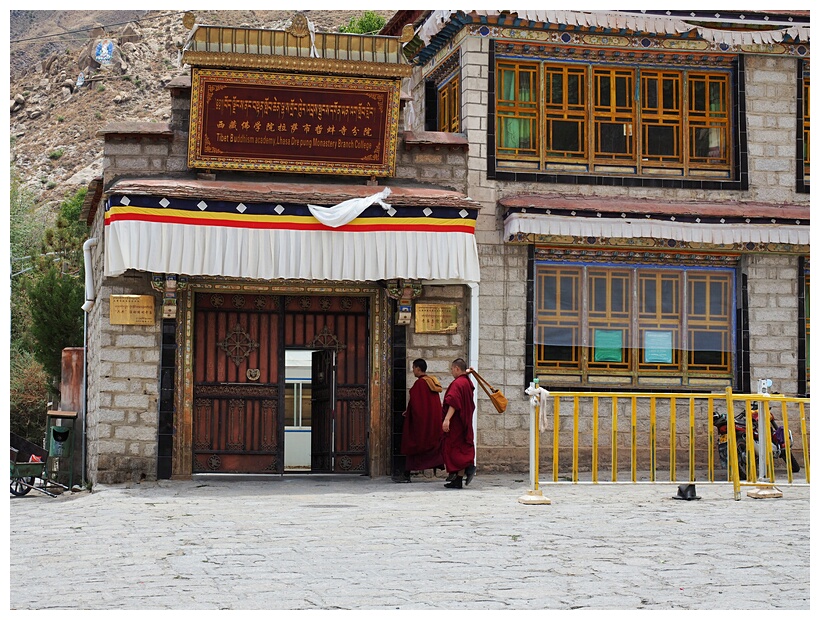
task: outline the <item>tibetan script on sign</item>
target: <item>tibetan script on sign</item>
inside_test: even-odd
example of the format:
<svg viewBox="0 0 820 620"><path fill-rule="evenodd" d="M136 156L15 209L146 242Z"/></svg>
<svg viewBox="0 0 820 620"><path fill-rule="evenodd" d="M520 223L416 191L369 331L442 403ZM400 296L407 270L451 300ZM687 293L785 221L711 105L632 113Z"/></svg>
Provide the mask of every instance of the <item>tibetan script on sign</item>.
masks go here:
<svg viewBox="0 0 820 620"><path fill-rule="evenodd" d="M427 304L417 303L415 306L415 333L429 333L448 334L457 332L457 306L454 304Z"/></svg>
<svg viewBox="0 0 820 620"><path fill-rule="evenodd" d="M396 80L282 74L193 68L188 163L190 168L230 169L383 176L394 175L397 138L400 82Z"/></svg>
<svg viewBox="0 0 820 620"><path fill-rule="evenodd" d="M154 325L155 321L155 298L151 295L111 295L109 299L110 303L110 325Z"/></svg>

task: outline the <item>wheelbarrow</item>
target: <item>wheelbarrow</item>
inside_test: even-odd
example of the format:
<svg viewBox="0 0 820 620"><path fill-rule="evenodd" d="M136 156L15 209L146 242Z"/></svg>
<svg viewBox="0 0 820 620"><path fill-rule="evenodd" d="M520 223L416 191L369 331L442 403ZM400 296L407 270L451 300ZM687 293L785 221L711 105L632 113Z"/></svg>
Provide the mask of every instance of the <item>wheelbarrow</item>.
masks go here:
<svg viewBox="0 0 820 620"><path fill-rule="evenodd" d="M10 469L10 493L15 496L23 496L27 494L33 489L51 497L57 497L56 490L67 491L68 487L50 478L48 467L49 451L11 432ZM41 482L36 484L38 478Z"/></svg>

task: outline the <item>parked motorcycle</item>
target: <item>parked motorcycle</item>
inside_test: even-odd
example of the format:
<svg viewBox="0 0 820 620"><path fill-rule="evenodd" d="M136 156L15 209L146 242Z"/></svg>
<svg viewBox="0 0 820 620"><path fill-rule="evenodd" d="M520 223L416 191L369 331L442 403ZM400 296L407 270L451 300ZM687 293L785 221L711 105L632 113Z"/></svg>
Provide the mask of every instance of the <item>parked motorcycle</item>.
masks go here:
<svg viewBox="0 0 820 620"><path fill-rule="evenodd" d="M746 410L743 406L735 416L735 430L737 441L739 478L747 480L747 457ZM728 426L727 413L717 413L713 414L713 424L717 430L718 452L720 463L724 468L728 467ZM785 437L785 430L782 425L778 424L773 414L769 410L772 451L774 458L781 458L786 462L787 456ZM754 443L754 457L757 461L760 447L758 425L759 419L757 402L751 405L752 415L752 435ZM796 473L800 471L800 466L792 450L790 456L792 472ZM793 450L793 439L791 431L789 431L789 443Z"/></svg>

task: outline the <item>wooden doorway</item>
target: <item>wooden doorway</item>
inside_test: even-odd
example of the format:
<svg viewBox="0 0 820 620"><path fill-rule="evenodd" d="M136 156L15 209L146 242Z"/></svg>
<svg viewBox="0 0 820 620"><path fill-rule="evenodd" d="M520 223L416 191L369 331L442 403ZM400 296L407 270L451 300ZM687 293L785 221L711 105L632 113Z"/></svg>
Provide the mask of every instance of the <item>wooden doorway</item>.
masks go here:
<svg viewBox="0 0 820 620"><path fill-rule="evenodd" d="M311 472L368 474L369 389L369 362L368 297L293 296L198 293L194 300L193 377L193 473L215 472L234 473L283 473L285 465L285 349L290 348L314 349L314 370L312 374Z"/></svg>

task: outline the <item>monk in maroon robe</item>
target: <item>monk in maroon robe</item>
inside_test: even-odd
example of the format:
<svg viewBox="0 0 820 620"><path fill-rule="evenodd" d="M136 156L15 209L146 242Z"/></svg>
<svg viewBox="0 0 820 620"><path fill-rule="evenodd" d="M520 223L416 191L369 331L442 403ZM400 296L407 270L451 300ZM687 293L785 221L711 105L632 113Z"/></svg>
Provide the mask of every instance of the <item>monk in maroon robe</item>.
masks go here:
<svg viewBox="0 0 820 620"><path fill-rule="evenodd" d="M410 390L407 408L403 414L404 418L401 445L401 451L406 457L404 476L397 482L410 482L410 471L418 471L429 469L444 468L441 450L442 433L441 422L441 384L437 378L426 374L427 364L422 358L413 361L413 371L416 381Z"/></svg>
<svg viewBox="0 0 820 620"><path fill-rule="evenodd" d="M475 473L475 446L473 426L474 400L474 387L467 375L467 365L463 359L458 358L451 364L451 370L454 380L446 390L442 410L444 417L442 429L444 433L443 450L444 463L453 480L444 485L449 488L462 488L462 479L467 476L466 484L470 483Z"/></svg>

